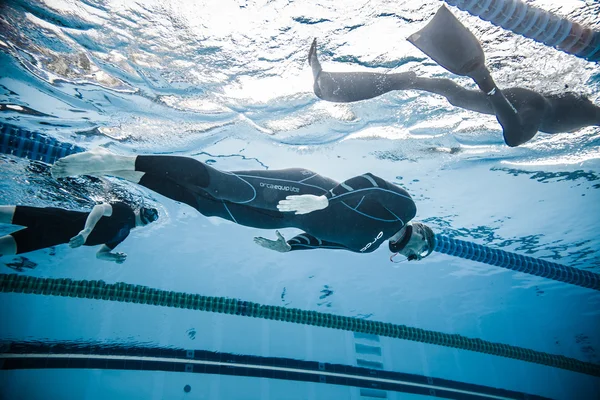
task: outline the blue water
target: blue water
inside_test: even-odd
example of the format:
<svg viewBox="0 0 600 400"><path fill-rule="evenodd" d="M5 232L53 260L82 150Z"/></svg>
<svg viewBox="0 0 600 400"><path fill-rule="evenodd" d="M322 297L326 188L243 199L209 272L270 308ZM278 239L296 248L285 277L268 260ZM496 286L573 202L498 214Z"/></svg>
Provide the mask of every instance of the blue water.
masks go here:
<svg viewBox="0 0 600 400"><path fill-rule="evenodd" d="M597 126L558 135L540 135L522 147L507 148L495 118L456 109L440 97L411 91L391 93L372 100L343 105L323 102L312 94L312 76L306 60L309 44L317 36L322 64L327 71L413 71L426 76L449 76L404 39L423 25L441 4L435 1L270 2L232 1L200 3L180 1L59 1L13 1L0 3L0 103L22 106L0 111L0 122L90 149L101 146L122 154L171 154L191 156L224 170L275 169L303 166L340 181L367 171L406 188L418 204L417 218L443 234L600 273L600 130ZM0 155L0 204L49 205L89 210L94 202L121 199L152 204L160 209L160 222L134 232L118 249L129 254L123 266L95 260L95 248L68 249L66 245L25 255L37 267L21 272L32 276L106 280L340 314L464 335L600 363L600 295L593 291L438 254L417 263L390 264L385 246L370 255L337 251L311 251L280 254L255 246L253 236L274 237L274 232L247 228L209 217L135 185L112 178L53 181L46 166L9 155ZM89 300L2 294L0 305L0 340L139 343L356 365L355 338L350 333L227 316ZM185 396L197 398L360 398L357 389L235 377L188 377L184 374L85 370L0 371L0 387L8 398L138 398L182 398L184 381L197 388ZM383 369L481 384L556 398L594 398L600 391L600 380L585 375L471 352L381 338ZM552 93L573 90L600 104L600 67L516 36L453 9L482 41L492 73L501 87L517 85ZM532 2L598 29L599 3L554 0ZM283 229L284 237L292 237L299 230ZM473 86L468 80L451 77L461 84ZM407 398L389 391L388 398ZM1 273L15 272L0 264ZM12 229L3 224L0 235Z"/></svg>

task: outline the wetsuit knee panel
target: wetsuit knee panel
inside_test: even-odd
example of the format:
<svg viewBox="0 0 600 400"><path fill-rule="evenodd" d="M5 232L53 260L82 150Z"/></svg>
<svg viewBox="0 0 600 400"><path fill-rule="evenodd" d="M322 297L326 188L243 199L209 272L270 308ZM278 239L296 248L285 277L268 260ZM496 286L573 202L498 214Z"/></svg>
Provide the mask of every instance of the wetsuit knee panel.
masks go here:
<svg viewBox="0 0 600 400"><path fill-rule="evenodd" d="M146 173L139 182L139 184L160 194L173 200L187 204L194 208L197 208L197 200L200 195L196 192L192 192L188 187L185 187L170 179L164 176L160 176L152 174Z"/></svg>

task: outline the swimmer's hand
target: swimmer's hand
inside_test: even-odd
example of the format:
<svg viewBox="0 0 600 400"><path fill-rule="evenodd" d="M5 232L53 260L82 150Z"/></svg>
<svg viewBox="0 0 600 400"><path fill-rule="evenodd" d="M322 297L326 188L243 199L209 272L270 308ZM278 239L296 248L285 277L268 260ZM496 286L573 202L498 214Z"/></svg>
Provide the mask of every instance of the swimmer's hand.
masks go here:
<svg viewBox="0 0 600 400"><path fill-rule="evenodd" d="M107 261L112 261L118 263L116 264L121 264L126 260L127 254L120 252L113 253L109 252L107 253L103 253L97 254L97 258L100 259Z"/></svg>
<svg viewBox="0 0 600 400"><path fill-rule="evenodd" d="M111 261L115 262L119 264L123 263L127 258L127 254L120 252L111 253L111 248L106 245L103 245L100 250L96 254L96 258L107 261Z"/></svg>
<svg viewBox="0 0 600 400"><path fill-rule="evenodd" d="M295 214L305 214L323 209L327 207L329 202L326 196L304 195L292 195L286 197L286 199L279 202L277 206L278 210L282 212L295 212Z"/></svg>
<svg viewBox="0 0 600 400"><path fill-rule="evenodd" d="M81 231L80 230L79 234L70 239L69 244L70 248L76 248L82 246L86 241L88 237L91 232L91 230L85 229Z"/></svg>
<svg viewBox="0 0 600 400"><path fill-rule="evenodd" d="M255 243L265 248L273 250L280 252L287 252L291 250L291 246L286 242L285 238L281 235L279 231L276 231L276 235L278 236L278 239L274 241L261 237L255 237L254 240Z"/></svg>

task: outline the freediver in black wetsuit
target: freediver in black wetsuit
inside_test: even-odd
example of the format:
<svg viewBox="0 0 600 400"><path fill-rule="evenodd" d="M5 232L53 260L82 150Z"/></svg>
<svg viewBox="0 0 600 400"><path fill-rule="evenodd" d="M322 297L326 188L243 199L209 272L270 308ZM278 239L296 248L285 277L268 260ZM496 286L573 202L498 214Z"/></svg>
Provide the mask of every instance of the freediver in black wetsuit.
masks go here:
<svg viewBox="0 0 600 400"><path fill-rule="evenodd" d="M373 98L394 90L422 90L444 96L452 105L481 113L495 115L502 127L505 143L512 147L520 145L532 139L538 131L546 133L557 133L574 131L587 126L600 126L600 108L584 97L573 93L568 93L557 95L543 95L532 90L521 88L498 89L485 65L485 56L479 42L469 30L460 23L446 7L442 6L431 21L421 30L407 39L444 68L455 74L472 78L481 90L468 90L448 79L417 77L414 72L391 73L387 74L367 72L323 72L316 53L316 38L310 48L308 60L313 72L315 94L322 99L334 102L351 102Z"/></svg>
<svg viewBox="0 0 600 400"><path fill-rule="evenodd" d="M430 228L420 223L408 223L416 214L415 203L406 191L370 173L354 177L340 184L306 169L269 170L224 172L191 158L172 156L121 156L103 151L74 154L57 161L52 169L52 176L59 178L74 175L112 175L137 183L172 199L189 205L206 216L217 216L241 225L264 229L294 227L306 231L287 241L277 232L278 239L274 241L259 237L254 241L263 247L282 252L311 249L344 249L359 253L373 252L388 238L391 252L402 254L410 260L420 259L430 254L434 247L434 234Z"/></svg>
<svg viewBox="0 0 600 400"><path fill-rule="evenodd" d="M70 247L75 248L83 245L90 246L102 245L96 255L99 259L121 263L125 261L127 254L120 252L112 252L116 246L126 239L132 229L139 226L143 226L155 221L158 217L158 211L153 208L142 207L139 211L135 211L127 204L120 202L96 204L90 212L75 211L52 207L8 206L0 206L0 223L24 226L25 228L4 236L0 238L0 256L20 254L54 246L69 243Z"/></svg>

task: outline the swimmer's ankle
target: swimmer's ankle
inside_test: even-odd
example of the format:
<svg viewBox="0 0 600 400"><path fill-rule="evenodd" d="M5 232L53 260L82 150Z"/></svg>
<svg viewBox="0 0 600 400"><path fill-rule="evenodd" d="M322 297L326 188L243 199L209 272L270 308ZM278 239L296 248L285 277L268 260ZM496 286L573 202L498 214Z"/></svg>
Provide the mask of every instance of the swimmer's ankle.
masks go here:
<svg viewBox="0 0 600 400"><path fill-rule="evenodd" d="M489 70L484 66L483 66L470 73L469 77L470 76L475 82L480 89L481 90L488 95L492 95L498 90Z"/></svg>

